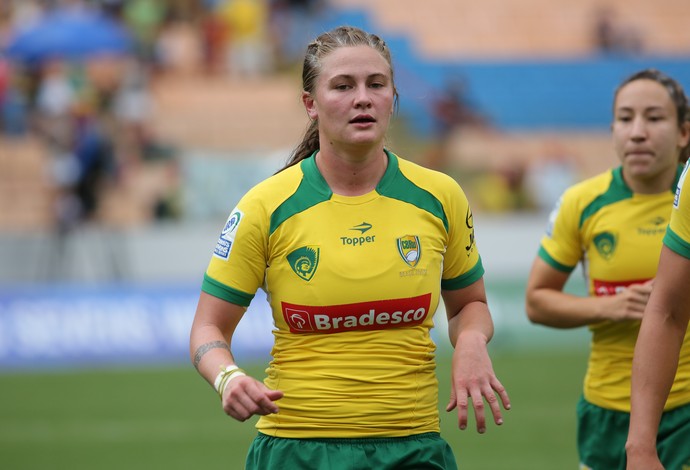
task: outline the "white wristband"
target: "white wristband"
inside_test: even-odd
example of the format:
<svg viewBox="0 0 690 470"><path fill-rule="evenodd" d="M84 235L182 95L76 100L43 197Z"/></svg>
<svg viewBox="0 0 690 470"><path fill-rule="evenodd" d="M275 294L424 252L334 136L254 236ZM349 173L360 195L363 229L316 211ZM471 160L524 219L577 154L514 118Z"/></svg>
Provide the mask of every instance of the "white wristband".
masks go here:
<svg viewBox="0 0 690 470"><path fill-rule="evenodd" d="M244 370L235 365L230 365L225 368L220 372L216 378L214 383L214 387L222 400L225 389L230 380L236 377L241 376L246 376Z"/></svg>
<svg viewBox="0 0 690 470"><path fill-rule="evenodd" d="M230 365L221 369L214 382L214 389L220 393L219 387L220 387L223 377L241 369L236 365Z"/></svg>

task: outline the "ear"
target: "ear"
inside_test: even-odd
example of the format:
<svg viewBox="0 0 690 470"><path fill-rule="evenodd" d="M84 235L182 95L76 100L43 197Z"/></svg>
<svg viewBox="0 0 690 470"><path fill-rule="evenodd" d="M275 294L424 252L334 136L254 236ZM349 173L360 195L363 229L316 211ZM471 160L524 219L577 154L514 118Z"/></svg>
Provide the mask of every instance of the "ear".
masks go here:
<svg viewBox="0 0 690 470"><path fill-rule="evenodd" d="M309 92L303 91L301 98L309 119L313 121L318 118L318 113L316 109L315 102L312 96Z"/></svg>
<svg viewBox="0 0 690 470"><path fill-rule="evenodd" d="M684 149L690 142L690 120L686 120L681 127L679 135L679 146Z"/></svg>

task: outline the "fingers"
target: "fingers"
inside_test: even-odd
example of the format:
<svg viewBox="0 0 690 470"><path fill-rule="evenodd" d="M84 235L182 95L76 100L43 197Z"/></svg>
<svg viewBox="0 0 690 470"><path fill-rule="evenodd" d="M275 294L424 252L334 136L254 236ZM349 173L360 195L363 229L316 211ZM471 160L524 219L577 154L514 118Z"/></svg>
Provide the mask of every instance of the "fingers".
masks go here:
<svg viewBox="0 0 690 470"><path fill-rule="evenodd" d="M500 398L502 404L504 409L510 410L512 405L508 394L506 389L498 379L495 379L494 383L491 385Z"/></svg>
<svg viewBox="0 0 690 470"><path fill-rule="evenodd" d="M244 421L255 415L266 415L279 412L279 408L274 401L282 398L283 392L266 388L263 384L250 377L236 377L228 385L222 402L224 411L232 417L240 421Z"/></svg>
<svg viewBox="0 0 690 470"><path fill-rule="evenodd" d="M460 393L456 398L455 392L451 392L451 398L446 408L446 411L451 411L457 407L458 411L458 427L462 430L466 429L468 421L468 396L465 390L461 389Z"/></svg>
<svg viewBox="0 0 690 470"><path fill-rule="evenodd" d="M491 389L484 395L493 415L495 424L499 425L503 424L503 419L501 411L501 403L507 411L511 408L510 400L506 390L500 382L495 378L491 385Z"/></svg>
<svg viewBox="0 0 690 470"><path fill-rule="evenodd" d="M640 320L642 317L650 296L652 288L652 280L641 284L633 284L619 292L616 296L611 298L610 318L615 321L636 320Z"/></svg>
<svg viewBox="0 0 690 470"><path fill-rule="evenodd" d="M455 392L451 392L451 399L446 407L446 411L451 411L457 407L458 411L458 427L462 430L466 429L468 421L469 405L471 403L475 416L477 432L482 433L486 432L486 408L485 401L492 414L494 422L497 426L503 424L503 418L501 410L501 405L508 411L511 407L510 399L506 390L498 379L494 378L490 384L488 382L483 388L477 387L470 388L469 392L462 387L455 398Z"/></svg>
<svg viewBox="0 0 690 470"><path fill-rule="evenodd" d="M471 393L472 403L474 410L477 431L481 434L486 431L486 422L485 417L484 402L483 397L481 393ZM493 392L491 395L493 396Z"/></svg>

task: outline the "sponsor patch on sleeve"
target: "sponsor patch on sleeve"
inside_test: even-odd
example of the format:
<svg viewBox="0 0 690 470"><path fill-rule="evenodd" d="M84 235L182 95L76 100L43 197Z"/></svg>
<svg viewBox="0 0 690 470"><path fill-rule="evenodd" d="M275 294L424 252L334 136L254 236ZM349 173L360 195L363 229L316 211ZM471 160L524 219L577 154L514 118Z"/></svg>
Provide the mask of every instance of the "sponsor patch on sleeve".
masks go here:
<svg viewBox="0 0 690 470"><path fill-rule="evenodd" d="M681 194L688 171L690 167L690 161L685 163L686 164L683 170L676 187L674 200L673 207L677 209L680 203Z"/></svg>
<svg viewBox="0 0 690 470"><path fill-rule="evenodd" d="M222 230L216 245L213 255L227 261L231 252L237 230L244 216L243 212L236 208L231 213L227 221Z"/></svg>
<svg viewBox="0 0 690 470"><path fill-rule="evenodd" d="M554 206L549 215L546 230L546 235L551 238L553 236L553 232L556 220L558 216L560 208L562 201L562 195L556 202Z"/></svg>

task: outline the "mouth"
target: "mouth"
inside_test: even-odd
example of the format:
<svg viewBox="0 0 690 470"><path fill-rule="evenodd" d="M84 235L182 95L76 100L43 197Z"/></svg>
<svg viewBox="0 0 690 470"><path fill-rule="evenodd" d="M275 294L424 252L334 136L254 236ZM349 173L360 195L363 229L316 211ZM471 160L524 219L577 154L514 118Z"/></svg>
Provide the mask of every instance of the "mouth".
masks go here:
<svg viewBox="0 0 690 470"><path fill-rule="evenodd" d="M655 155L652 151L644 149L637 149L639 150L635 150L627 151L625 154L626 157L652 157Z"/></svg>
<svg viewBox="0 0 690 470"><path fill-rule="evenodd" d="M365 124L374 123L377 121L372 116L368 115L358 115L349 121L350 124Z"/></svg>

